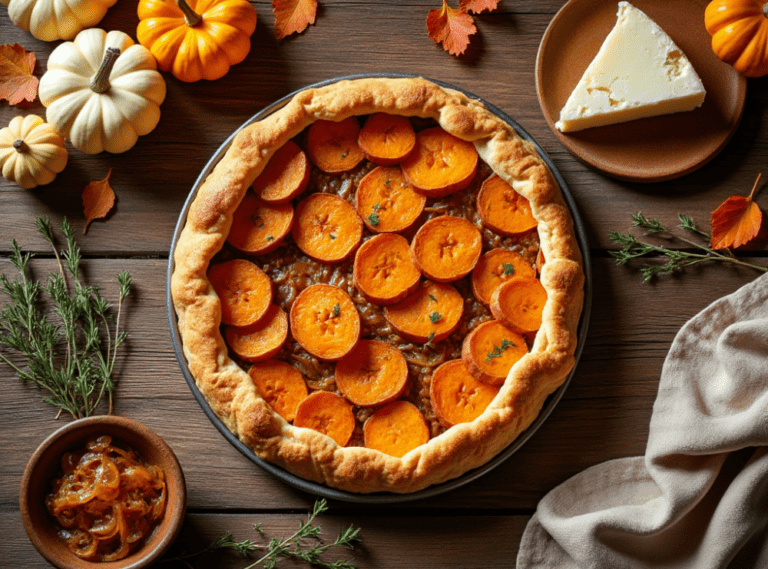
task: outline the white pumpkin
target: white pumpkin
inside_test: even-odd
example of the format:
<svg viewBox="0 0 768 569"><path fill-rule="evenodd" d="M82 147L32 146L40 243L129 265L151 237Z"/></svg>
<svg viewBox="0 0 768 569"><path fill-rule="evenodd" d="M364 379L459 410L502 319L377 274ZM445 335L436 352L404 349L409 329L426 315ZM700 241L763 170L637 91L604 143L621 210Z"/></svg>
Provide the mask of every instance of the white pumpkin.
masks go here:
<svg viewBox="0 0 768 569"><path fill-rule="evenodd" d="M109 8L115 4L117 0L0 0L4 4L8 7L9 16L15 25L24 30L30 32L38 39L45 41L52 41L60 39L73 39L80 30L95 26L104 16Z"/></svg>
<svg viewBox="0 0 768 569"><path fill-rule="evenodd" d="M29 189L52 182L58 173L64 169L68 160L68 154L64 144L64 139L54 131L53 127L37 115L29 115L25 117L19 116L14 117L8 126L0 130L0 169L4 178L11 182L15 182L24 189Z"/></svg>
<svg viewBox="0 0 768 569"><path fill-rule="evenodd" d="M105 150L112 153L122 153L133 147L139 136L147 134L157 126L160 118L160 106L166 97L166 85L156 66L156 61L148 49L134 42L128 35L120 31L107 32L94 28L81 31L72 42L61 43L49 56L46 73L40 79L39 96L42 104L47 107L46 117L58 133L69 139L74 147L88 154L95 154Z"/></svg>

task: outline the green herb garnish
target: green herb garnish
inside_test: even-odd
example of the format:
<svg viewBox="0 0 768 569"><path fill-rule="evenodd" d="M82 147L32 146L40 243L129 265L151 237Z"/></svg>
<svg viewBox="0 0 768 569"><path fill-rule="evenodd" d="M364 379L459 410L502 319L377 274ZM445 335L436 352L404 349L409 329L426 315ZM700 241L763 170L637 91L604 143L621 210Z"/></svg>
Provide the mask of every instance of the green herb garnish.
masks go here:
<svg viewBox="0 0 768 569"><path fill-rule="evenodd" d="M501 357L502 353L510 347L516 347L516 344L506 339L502 339L501 346L493 345L493 350L487 353L487 356L484 363L489 363L491 359Z"/></svg>
<svg viewBox="0 0 768 569"><path fill-rule="evenodd" d="M510 276L514 274L515 272L515 268L513 264L511 263L504 263L506 264L502 264L503 274L505 276Z"/></svg>
<svg viewBox="0 0 768 569"><path fill-rule="evenodd" d="M442 319L442 315L435 311L433 311L429 316L431 323L436 323Z"/></svg>
<svg viewBox="0 0 768 569"><path fill-rule="evenodd" d="M379 216L375 213L371 213L368 217L368 219L369 223L373 226L378 226L380 222Z"/></svg>
<svg viewBox="0 0 768 569"><path fill-rule="evenodd" d="M334 317L339 317L341 312L340 304L338 303L337 303L333 306L332 313Z"/></svg>
<svg viewBox="0 0 768 569"><path fill-rule="evenodd" d="M608 252L618 265L624 265L634 258L656 255L666 258L665 263L653 264L646 264L641 267L644 282L648 282L657 274L670 274L703 261L719 261L728 262L767 272L768 268L741 261L730 253L727 249L725 254L712 249L712 248L673 234L656 219L648 219L639 213L632 216L633 227L639 227L648 234L666 234L671 238L675 238L704 252L699 253L676 250L640 241L629 232L625 233L610 231L609 240L613 243L624 245L620 250ZM711 241L711 235L698 229L691 217L679 214L680 228Z"/></svg>
<svg viewBox="0 0 768 569"><path fill-rule="evenodd" d="M432 301L437 302L438 302L436 297L432 294L428 294L428 296Z"/></svg>
<svg viewBox="0 0 768 569"><path fill-rule="evenodd" d="M173 561L185 561L201 554L221 550L232 550L245 557L257 551L266 551L263 556L243 569L252 569L260 565L266 569L273 569L281 558L292 558L319 567L330 569L357 569L357 565L349 561L341 560L330 562L321 558L322 554L334 547L343 547L352 551L356 543L361 542L360 528L350 527L346 529L342 528L333 542L325 544L321 540L322 527L313 523L316 517L329 509L326 500L322 499L316 501L306 522L300 519L298 530L285 539L272 538L267 545L256 544L249 539L238 542L228 533L220 536L206 548L198 552L162 559L161 563ZM253 525L253 529L264 537L264 532L260 523Z"/></svg>
<svg viewBox="0 0 768 569"><path fill-rule="evenodd" d="M12 240L10 261L19 272L22 280L11 280L4 274L0 274L0 289L11 298L0 313L0 345L19 351L26 361L26 369L17 366L1 353L0 358L17 372L21 380L31 382L46 393L44 401L67 411L76 419L92 415L103 397L107 396L111 414L114 383L112 377L117 349L125 341L126 331L120 331L120 319L123 301L130 291L132 277L124 270L117 277L119 288L117 313L114 328L109 327L112 317L109 303L99 296L97 285L84 286L78 275L81 253L67 219L62 220L61 230L67 240L67 248L60 255L55 246L53 228L47 218L37 217L38 231L52 247L59 267L59 274L50 274L45 284L28 278L27 271L30 254L22 254L16 241ZM45 292L53 301L55 313L60 321L57 325L49 323L39 304L39 291ZM74 291L70 293L61 257L65 260Z"/></svg>

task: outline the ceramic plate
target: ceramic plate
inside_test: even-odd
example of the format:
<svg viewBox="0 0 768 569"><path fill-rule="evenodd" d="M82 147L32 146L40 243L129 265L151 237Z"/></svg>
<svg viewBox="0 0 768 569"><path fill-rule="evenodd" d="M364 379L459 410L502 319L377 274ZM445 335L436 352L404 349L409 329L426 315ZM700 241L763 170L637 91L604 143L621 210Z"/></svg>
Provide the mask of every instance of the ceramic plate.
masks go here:
<svg viewBox="0 0 768 569"><path fill-rule="evenodd" d="M555 128L560 111L616 21L618 2L611 0L570 0L556 15L545 32L539 48L536 67L536 84L539 101L546 120L561 142L575 155L588 164L613 177L630 181L651 182L671 179L687 174L708 162L724 147L737 127L742 114L746 95L746 80L730 66L717 58L711 50L711 39L704 26L704 12L709 0L633 0L632 4L647 14L672 38L688 57L701 78L707 92L704 104L694 111L654 117L564 134Z"/></svg>
<svg viewBox="0 0 768 569"><path fill-rule="evenodd" d="M260 120L284 106L298 91L268 106L245 123L223 143L202 171L189 195L180 215L173 237L167 274L166 302L173 346L183 374L193 394L210 420L228 441L252 461L281 480L297 488L325 498L357 503L378 504L403 502L435 496L467 484L492 470L511 456L526 442L546 419L560 400L576 370L576 364L565 382L546 401L536 420L505 449L486 464L459 477L410 494L385 493L359 494L336 489L303 479L258 457L231 432L209 407L191 375L184 354L175 311L170 292L170 281L174 268L173 259L178 238L185 224L188 211L198 189L230 146L235 135L244 127ZM551 160L534 140L511 118L492 105L464 90L448 84L430 79L441 86L462 92L466 95L483 103L488 109L515 129L519 135L533 144L551 170L555 179L559 185L574 222L574 230L583 256L585 279L585 298L578 331L578 342L574 359L578 363L586 338L592 302L592 284L589 248L583 223L576 209L574 201L562 177ZM362 74L337 78L308 86L314 88L330 84L340 80L370 77L411 77L403 74Z"/></svg>

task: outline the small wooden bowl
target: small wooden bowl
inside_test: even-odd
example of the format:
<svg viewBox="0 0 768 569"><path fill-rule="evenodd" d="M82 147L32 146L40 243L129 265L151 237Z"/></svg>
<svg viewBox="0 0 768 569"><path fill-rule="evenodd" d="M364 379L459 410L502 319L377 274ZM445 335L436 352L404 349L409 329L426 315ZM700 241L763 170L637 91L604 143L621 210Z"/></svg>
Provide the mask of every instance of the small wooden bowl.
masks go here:
<svg viewBox="0 0 768 569"><path fill-rule="evenodd" d="M33 454L28 463L22 478L20 494L20 507L23 523L31 542L48 562L61 569L137 569L146 567L159 558L178 536L184 520L186 505L186 488L184 476L179 463L171 448L150 428L130 419L109 415L91 417L74 421L59 429L46 439ZM166 511L160 523L141 547L121 560L109 562L83 560L70 551L64 541L57 534L58 528L54 519L49 515L45 503L46 495L50 492L52 479L60 473L60 461L63 454L83 447L88 439L101 435L108 435L135 450L146 463L158 466L165 473L167 493Z"/></svg>

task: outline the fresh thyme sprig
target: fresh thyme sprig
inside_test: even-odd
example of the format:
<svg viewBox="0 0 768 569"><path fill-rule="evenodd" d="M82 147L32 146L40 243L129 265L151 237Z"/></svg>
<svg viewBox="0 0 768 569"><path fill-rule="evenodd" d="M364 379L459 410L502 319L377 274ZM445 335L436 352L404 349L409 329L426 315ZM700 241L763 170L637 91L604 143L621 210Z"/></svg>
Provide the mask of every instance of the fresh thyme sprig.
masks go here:
<svg viewBox="0 0 768 569"><path fill-rule="evenodd" d="M611 242L623 245L622 249L609 252L618 265L624 265L634 259L651 255L663 255L666 259L665 263L655 264L646 264L641 267L644 282L651 281L656 274L669 274L680 271L686 267L705 261L720 261L732 263L762 271L768 273L768 267L760 266L745 262L737 258L727 249L722 252L714 250L710 247L673 234L656 219L648 219L641 213L632 215L633 226L642 229L647 234L666 234L671 238L675 238L703 252L695 252L676 250L643 242L639 240L629 232L625 233L611 231L609 237ZM711 235L699 229L689 215L677 214L681 229L698 235L710 241Z"/></svg>
<svg viewBox="0 0 768 569"><path fill-rule="evenodd" d="M350 527L342 530L332 543L323 544L320 540L321 526L313 523L316 517L329 509L326 500L321 499L316 501L306 522L300 519L298 531L283 540L274 538L266 545L255 544L252 540L235 541L231 534L223 534L202 551L183 556L164 559L163 562L186 560L206 552L227 549L235 551L245 557L259 550L267 550L263 556L243 569L252 569L260 565L267 569L273 569L281 558L291 558L304 561L316 567L331 569L357 569L357 565L345 560L327 561L320 556L328 550L335 547L342 547L352 550L355 544L361 541L360 528ZM259 524L254 524L253 529L263 536L264 532ZM310 546L306 540L313 540Z"/></svg>
<svg viewBox="0 0 768 569"><path fill-rule="evenodd" d="M131 277L125 270L116 277L120 287L114 337L110 325L109 303L100 297L97 286L84 286L78 275L81 254L71 227L65 218L60 226L67 242L67 248L59 254L55 245L53 229L47 218L37 217L38 231L51 246L59 266L59 274L50 274L45 284L28 278L27 272L30 254L22 254L16 241L12 240L10 261L20 273L20 280L11 280L4 274L0 274L0 289L11 298L0 313L0 345L18 351L26 360L26 370L16 365L5 355L0 352L0 359L13 368L22 380L31 382L47 393L43 400L68 412L75 418L91 416L106 394L109 401L109 413L112 411L113 374L117 349L125 340L126 332L120 330L120 317L123 301L130 291ZM60 321L58 326L49 323L39 306L39 297L42 290L54 301L54 311ZM70 292L61 257L63 257L75 290Z"/></svg>

